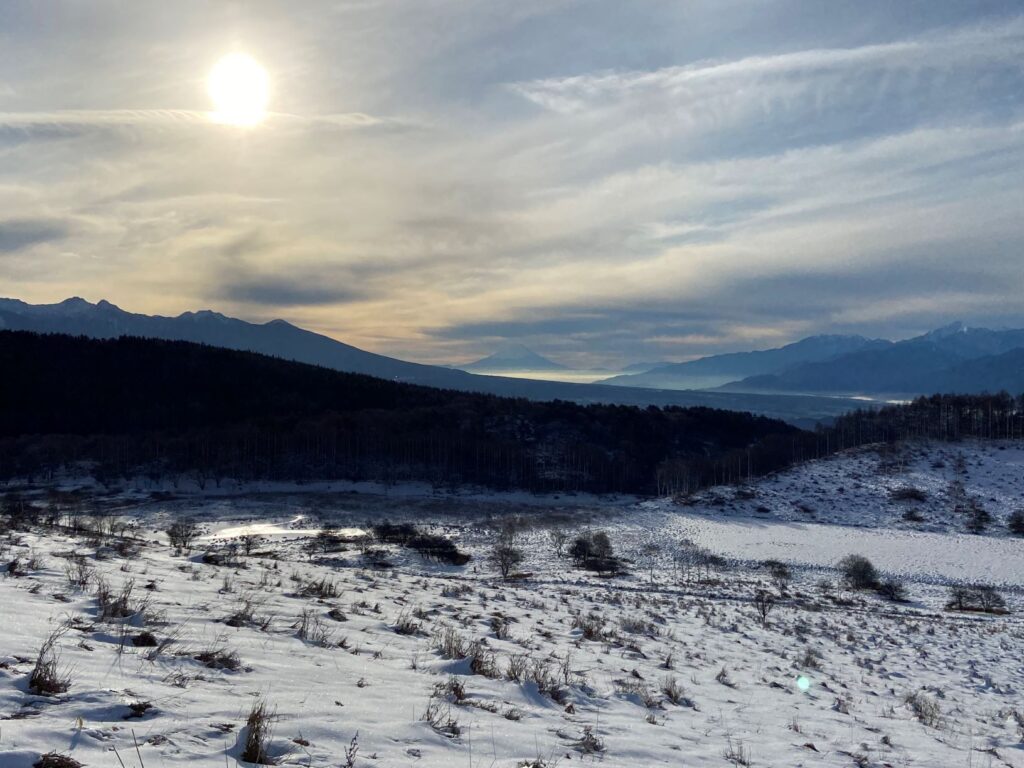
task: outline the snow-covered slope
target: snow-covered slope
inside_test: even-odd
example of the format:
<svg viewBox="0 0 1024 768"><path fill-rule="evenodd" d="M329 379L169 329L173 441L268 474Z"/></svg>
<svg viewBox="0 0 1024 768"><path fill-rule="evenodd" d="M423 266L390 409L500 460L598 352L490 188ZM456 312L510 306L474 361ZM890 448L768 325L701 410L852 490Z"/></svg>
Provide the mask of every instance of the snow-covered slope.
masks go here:
<svg viewBox="0 0 1024 768"><path fill-rule="evenodd" d="M16 533L6 540L4 560L16 563L0 581L4 629L0 636L0 760L4 768L28 768L45 752L67 753L87 766L239 766L252 704L264 700L274 713L268 754L283 766L345 766L345 749L357 744L354 766L543 766L599 763L611 766L1024 766L1021 748L1024 628L1018 613L990 616L944 612L945 588L925 581L909 583L910 603L896 604L841 588L833 571L801 568L781 594L757 565L717 568L701 582L668 566L676 535L708 536L723 552L745 546L725 523L777 541L772 528L805 534L786 560L803 562L844 526L796 526L773 517L758 521L662 504L616 509L569 506L524 507L499 498L470 500L311 493L276 496L132 500L132 494L95 495L89 500L131 526L115 539L63 530ZM435 565L387 545L370 559L390 561L391 568L372 570L357 543L327 551L307 547L322 524L360 528L382 516L426 522L475 556L465 569ZM620 552L634 561L633 574L613 580L588 576L557 555L549 537L552 530L607 529ZM30 690L29 677L43 640L59 627L55 649L70 681L67 691L43 698ZM485 559L499 527L512 521L526 556L523 579L503 583ZM160 530L185 514L198 515L206 535L192 554L174 554ZM237 551L230 565L206 563L200 553L250 531L262 535L249 556ZM131 585L129 618L100 619L96 594L100 582L117 592ZM898 538L954 576L970 562L942 562L956 550ZM759 588L778 596L763 626L752 600ZM162 645L137 647L133 641L147 631ZM1024 608L1016 587L1006 592L1011 610ZM211 654L231 666L237 653L237 669L209 666ZM1010 541L974 535L983 544ZM85 572L86 586L71 583Z"/></svg>
<svg viewBox="0 0 1024 768"><path fill-rule="evenodd" d="M974 501L992 516L985 534L1007 536L1006 521L1013 512L1024 509L1024 446L1018 441L964 441L960 443L904 444L892 450L873 447L841 453L826 459L808 462L741 488L715 488L679 502L688 510L717 517L734 516L812 523L830 523L912 531L961 532L969 530L969 515L955 511L958 503Z"/></svg>

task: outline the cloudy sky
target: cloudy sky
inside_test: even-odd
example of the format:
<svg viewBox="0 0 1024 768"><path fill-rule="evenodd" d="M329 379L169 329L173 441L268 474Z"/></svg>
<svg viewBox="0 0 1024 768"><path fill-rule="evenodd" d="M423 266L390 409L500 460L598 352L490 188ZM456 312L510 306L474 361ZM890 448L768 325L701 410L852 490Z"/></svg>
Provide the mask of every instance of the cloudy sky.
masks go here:
<svg viewBox="0 0 1024 768"><path fill-rule="evenodd" d="M977 324L1024 326L1024 13L1021 3L941 0L647 0L372 0L277 2L5 1L0 6L0 294L35 302L106 298L128 310L168 314L208 307L258 322L279 317L378 352L432 363L473 360L508 338L578 367L687 357L723 350L773 346L815 332L852 332L900 338L959 318ZM270 73L272 115L249 129L211 122L206 76L221 55L248 52Z"/></svg>

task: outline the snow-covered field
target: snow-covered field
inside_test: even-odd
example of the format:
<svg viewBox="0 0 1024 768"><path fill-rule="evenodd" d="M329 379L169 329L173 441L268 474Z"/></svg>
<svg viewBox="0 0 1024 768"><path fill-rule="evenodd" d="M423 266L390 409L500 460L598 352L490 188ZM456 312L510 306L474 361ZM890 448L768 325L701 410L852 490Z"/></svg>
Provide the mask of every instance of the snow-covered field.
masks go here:
<svg viewBox="0 0 1024 768"><path fill-rule="evenodd" d="M985 498L1000 521L1020 495L1020 449L979 446L917 447L901 474L876 476L878 455L865 452L806 465L745 490L717 489L694 503L580 504L550 499L545 506L499 497L454 498L320 493L140 499L129 495L99 499L130 527L112 539L57 529L13 533L1 539L2 561L16 563L0 580L0 767L27 768L51 750L89 766L239 766L253 702L265 701L275 713L269 756L282 766L343 766L354 742L356 766L542 766L599 763L610 766L1024 766L1024 562L1021 542L994 525L990 536L964 534L955 519L945 524L942 494L948 482L938 451L964 452L969 492ZM322 524L343 528L348 539L383 518L416 521L451 537L474 558L466 567L440 566L389 544L367 558L358 542L325 551L310 546ZM585 574L555 552L549 532L604 529L633 565L629 575L607 579ZM831 566L851 552L867 555L885 572L906 576L909 602L895 603L843 588ZM1007 616L945 612L946 580L998 582L1011 611ZM701 581L681 576L671 565L679 538L688 538L733 560ZM485 559L499 526L516 520L523 578L503 582ZM42 697L28 685L38 650L52 631L68 690ZM922 524L907 524L888 490L908 482L927 491ZM191 552L175 553L162 530L186 514L198 518L204 533ZM128 618L100 618L96 588L103 582L116 593L130 583ZM246 534L259 537L248 556L238 551L228 566L204 562L203 554ZM771 556L797 565L789 588L780 589L756 561ZM760 623L753 598L760 588L777 597L766 624ZM148 631L158 646L133 644ZM796 504L814 505L813 522Z"/></svg>

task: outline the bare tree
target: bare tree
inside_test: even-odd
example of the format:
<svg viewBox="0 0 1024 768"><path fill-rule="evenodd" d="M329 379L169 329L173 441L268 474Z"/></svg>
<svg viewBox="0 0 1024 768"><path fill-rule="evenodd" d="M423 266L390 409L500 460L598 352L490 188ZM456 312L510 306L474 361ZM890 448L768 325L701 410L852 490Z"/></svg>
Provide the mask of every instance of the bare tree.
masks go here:
<svg viewBox="0 0 1024 768"><path fill-rule="evenodd" d="M512 539L502 536L495 544L487 558L489 563L499 570L503 578L507 579L516 567L523 562L524 558L523 552L515 546Z"/></svg>
<svg viewBox="0 0 1024 768"><path fill-rule="evenodd" d="M785 593L792 576L791 570L788 565L778 560L771 559L764 562L764 565L780 593Z"/></svg>
<svg viewBox="0 0 1024 768"><path fill-rule="evenodd" d="M706 549L688 539L684 539L679 541L676 549L673 554L673 558L681 578L688 581L693 573L699 578L701 571L709 573L715 557Z"/></svg>
<svg viewBox="0 0 1024 768"><path fill-rule="evenodd" d="M257 545L261 542L261 538L253 533L242 537L241 540L243 549L246 556L251 556Z"/></svg>
<svg viewBox="0 0 1024 768"><path fill-rule="evenodd" d="M639 562L649 573L649 581L653 584L655 570L659 562L661 551L660 545L655 542L649 542L642 547L638 558Z"/></svg>
<svg viewBox="0 0 1024 768"><path fill-rule="evenodd" d="M557 557L562 558L564 555L565 546L568 541L569 536L564 530L556 528L549 530L549 537L556 553Z"/></svg>
<svg viewBox="0 0 1024 768"><path fill-rule="evenodd" d="M754 599L754 605L757 611L762 626L766 626L767 622L768 616L776 603L776 599L774 595L766 590L759 589L755 594Z"/></svg>
<svg viewBox="0 0 1024 768"><path fill-rule="evenodd" d="M191 549L199 534L199 528L196 522L190 518L176 521L169 526L166 532L171 545L178 549L187 550Z"/></svg>

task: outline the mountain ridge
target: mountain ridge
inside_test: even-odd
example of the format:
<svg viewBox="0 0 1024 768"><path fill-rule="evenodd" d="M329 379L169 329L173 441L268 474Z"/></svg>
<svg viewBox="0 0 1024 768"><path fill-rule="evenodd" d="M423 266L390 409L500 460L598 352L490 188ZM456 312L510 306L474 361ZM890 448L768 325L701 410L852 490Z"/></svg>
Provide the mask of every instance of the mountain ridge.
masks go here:
<svg viewBox="0 0 1024 768"><path fill-rule="evenodd" d="M886 345L892 342L852 335L815 335L774 349L719 354L654 368L638 374L625 374L603 380L598 383L616 386L640 386L651 387L672 386L677 379L714 388L747 376L778 372L795 363L821 360L873 345Z"/></svg>
<svg viewBox="0 0 1024 768"><path fill-rule="evenodd" d="M713 392L690 392L630 387L616 387L475 374L455 369L404 361L369 352L277 319L259 325L208 310L181 313L176 317L152 316L128 312L105 300L93 304L77 296L56 304L32 305L17 299L0 299L0 328L103 338L130 336L195 342L230 349L253 352L339 370L427 386L544 401L559 399L580 403L604 403L647 406L702 406L752 412L807 426L829 420L858 406L857 401L841 398Z"/></svg>
<svg viewBox="0 0 1024 768"><path fill-rule="evenodd" d="M458 369L470 372L529 372L562 371L569 370L568 367L555 362L537 353L520 343L507 343L490 355L465 365L452 366Z"/></svg>
<svg viewBox="0 0 1024 768"><path fill-rule="evenodd" d="M674 388L700 387L722 392L775 394L909 396L939 392L979 393L1003 390L1024 391L1024 366L1013 352L1024 348L1024 329L992 329L969 326L959 320L911 338L898 341L851 336L815 335L776 349L716 355L654 369L638 374L617 376L598 382L605 385Z"/></svg>

